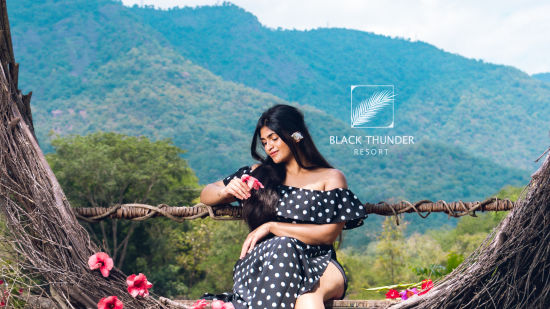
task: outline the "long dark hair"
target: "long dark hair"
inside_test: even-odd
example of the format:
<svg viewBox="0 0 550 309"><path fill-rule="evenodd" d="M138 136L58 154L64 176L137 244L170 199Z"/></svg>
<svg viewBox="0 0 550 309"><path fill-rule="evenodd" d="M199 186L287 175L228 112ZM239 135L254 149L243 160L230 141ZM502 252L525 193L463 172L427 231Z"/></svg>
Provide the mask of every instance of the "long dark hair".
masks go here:
<svg viewBox="0 0 550 309"><path fill-rule="evenodd" d="M279 197L276 187L284 182L286 175L286 168L284 163L275 163L270 156L267 155L261 146L261 138L260 134L261 128L265 126L274 131L285 143L289 148L300 167L311 170L320 167L333 168L318 150L313 141L305 123L303 113L293 106L282 104L278 104L265 111L258 120L251 144L251 156L262 163L250 173L264 185L265 189L251 190L251 196L242 202L243 212L243 218L248 225L251 231L266 222L272 221L275 217L275 211ZM297 144L290 134L299 131L303 136L302 140ZM308 162L302 162L303 158ZM265 154L265 158L261 153Z"/></svg>

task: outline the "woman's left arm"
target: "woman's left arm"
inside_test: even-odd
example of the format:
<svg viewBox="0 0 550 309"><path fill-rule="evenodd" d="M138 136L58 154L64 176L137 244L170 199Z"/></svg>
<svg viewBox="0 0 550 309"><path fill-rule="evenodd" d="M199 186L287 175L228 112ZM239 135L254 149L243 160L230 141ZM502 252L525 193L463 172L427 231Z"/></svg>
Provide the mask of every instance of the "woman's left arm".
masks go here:
<svg viewBox="0 0 550 309"><path fill-rule="evenodd" d="M242 259L245 255L251 251L258 241L262 239L270 233L271 233L277 236L286 236L295 238L307 244L315 245L324 244L332 244L336 239L342 230L346 222L342 222L327 224L303 224L279 222L268 222L263 224L248 234L246 240L244 241L240 257Z"/></svg>
<svg viewBox="0 0 550 309"><path fill-rule="evenodd" d="M317 245L322 244L332 244L336 239L342 230L346 222L333 223L331 224L301 224L278 222L268 222L270 232L277 236L284 236L293 237L307 244Z"/></svg>
<svg viewBox="0 0 550 309"><path fill-rule="evenodd" d="M330 244L334 242L344 227L345 222L325 224L302 224L278 222L268 222L263 224L250 233L248 235L243 245L240 257L241 259L249 252L250 252L257 242L272 232L275 236L284 236L293 237L307 244ZM347 182L342 172L334 168L325 183L325 190L330 190L336 188L347 188Z"/></svg>

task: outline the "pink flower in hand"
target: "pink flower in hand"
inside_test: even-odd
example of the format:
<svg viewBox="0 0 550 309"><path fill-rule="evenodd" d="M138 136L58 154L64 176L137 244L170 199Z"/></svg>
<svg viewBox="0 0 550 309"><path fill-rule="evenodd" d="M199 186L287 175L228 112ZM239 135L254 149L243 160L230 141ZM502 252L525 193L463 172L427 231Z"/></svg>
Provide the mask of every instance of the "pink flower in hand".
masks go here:
<svg viewBox="0 0 550 309"><path fill-rule="evenodd" d="M257 179L255 177L245 174L243 174L241 178L242 181L247 183L249 187L254 189L257 190L260 188L264 188L263 184Z"/></svg>
<svg viewBox="0 0 550 309"><path fill-rule="evenodd" d="M191 309L202 309L206 307L207 305L207 304L206 300L202 299L198 299L192 306Z"/></svg>
<svg viewBox="0 0 550 309"><path fill-rule="evenodd" d="M88 264L91 270L94 270L99 268L101 273L104 277L108 277L109 275L110 270L113 268L114 264L112 258L110 258L108 254L104 252L99 252L89 257Z"/></svg>
<svg viewBox="0 0 550 309"><path fill-rule="evenodd" d="M123 305L122 301L118 300L117 296L108 296L110 297L103 298L99 301L98 305L98 309L123 309Z"/></svg>
<svg viewBox="0 0 550 309"><path fill-rule="evenodd" d="M148 289L152 287L151 283L147 281L147 279L145 275L141 273L138 275L133 274L127 277L128 292L132 295L130 296L134 297L134 298L138 296L147 297L149 294Z"/></svg>

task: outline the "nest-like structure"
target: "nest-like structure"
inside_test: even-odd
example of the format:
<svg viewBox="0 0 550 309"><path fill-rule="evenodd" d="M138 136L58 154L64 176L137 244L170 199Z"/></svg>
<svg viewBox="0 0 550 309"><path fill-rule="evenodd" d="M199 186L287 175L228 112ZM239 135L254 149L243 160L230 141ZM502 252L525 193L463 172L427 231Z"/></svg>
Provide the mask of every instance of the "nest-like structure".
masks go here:
<svg viewBox="0 0 550 309"><path fill-rule="evenodd" d="M489 234L480 247L449 275L435 283L435 287L422 297L416 297L390 307L394 308L550 308L550 155L547 155L542 165L531 177L531 181L524 191L525 195L521 197L505 219Z"/></svg>
<svg viewBox="0 0 550 309"><path fill-rule="evenodd" d="M119 270L113 269L108 278L103 278L99 272L88 270L87 259L99 249L91 240L88 234L76 219L64 194L38 145L33 131L30 107L30 94L22 95L17 86L18 66L14 60L6 8L6 0L0 0L0 62L0 207L9 232L9 240L12 252L19 258L18 263L25 274L30 274L36 285L31 287L29 292L17 297L41 293L44 299L29 300L29 305L63 308L96 308L99 300L104 297L115 295L122 299L127 308L136 308L159 307L159 303L152 298L142 300L132 298L126 290L126 276Z"/></svg>

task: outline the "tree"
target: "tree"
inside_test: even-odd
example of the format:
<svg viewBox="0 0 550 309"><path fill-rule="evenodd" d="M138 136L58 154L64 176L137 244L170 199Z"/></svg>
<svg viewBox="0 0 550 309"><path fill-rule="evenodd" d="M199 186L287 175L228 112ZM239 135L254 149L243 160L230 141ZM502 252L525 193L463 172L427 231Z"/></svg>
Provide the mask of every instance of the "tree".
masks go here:
<svg viewBox="0 0 550 309"><path fill-rule="evenodd" d="M403 235L406 228L406 222L402 220L400 225L394 224L391 217L386 217L382 225L382 231L378 239L377 250L377 258L376 263L385 270L392 283L395 284L398 279L398 275L405 265L405 239Z"/></svg>
<svg viewBox="0 0 550 309"><path fill-rule="evenodd" d="M98 132L85 136L56 137L52 142L56 152L46 156L55 174L73 207L109 207L116 204L133 203L157 204L161 203L174 204L189 204L198 194L197 179L185 160L180 155L186 152L171 144L171 140L151 141L145 137L134 137L108 132ZM87 227L93 236L111 256L119 269L123 266L130 240L136 228L141 229L145 228L146 224L108 219L107 224L102 221L97 224L88 224ZM137 242L144 243L144 238Z"/></svg>

